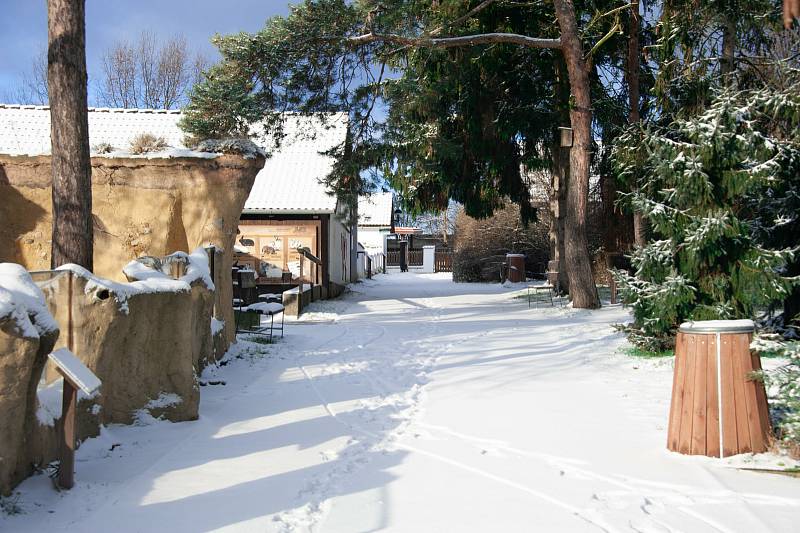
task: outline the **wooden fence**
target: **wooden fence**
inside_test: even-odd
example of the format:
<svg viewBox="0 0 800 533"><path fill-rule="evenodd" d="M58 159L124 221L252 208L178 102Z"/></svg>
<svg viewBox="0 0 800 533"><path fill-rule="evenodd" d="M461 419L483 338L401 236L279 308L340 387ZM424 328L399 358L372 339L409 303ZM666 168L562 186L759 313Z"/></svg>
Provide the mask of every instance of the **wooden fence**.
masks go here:
<svg viewBox="0 0 800 533"><path fill-rule="evenodd" d="M408 266L423 266L423 250L408 250Z"/></svg>
<svg viewBox="0 0 800 533"><path fill-rule="evenodd" d="M386 266L400 266L400 251L388 251L386 255Z"/></svg>
<svg viewBox="0 0 800 533"><path fill-rule="evenodd" d="M452 272L453 257L451 252L435 252L435 272Z"/></svg>
<svg viewBox="0 0 800 533"><path fill-rule="evenodd" d="M370 262L371 274L380 273L385 273L386 260L386 256L382 253L377 253L368 255Z"/></svg>

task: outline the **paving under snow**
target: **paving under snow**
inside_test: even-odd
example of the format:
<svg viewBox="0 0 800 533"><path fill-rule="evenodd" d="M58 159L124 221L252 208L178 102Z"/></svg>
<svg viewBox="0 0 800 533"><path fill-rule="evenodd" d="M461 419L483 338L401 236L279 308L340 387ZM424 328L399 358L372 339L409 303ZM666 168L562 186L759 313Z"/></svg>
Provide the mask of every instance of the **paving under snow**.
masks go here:
<svg viewBox="0 0 800 533"><path fill-rule="evenodd" d="M173 424L142 415L140 426L105 428L101 436L85 442L77 453L77 485L71 492L55 493L44 474L23 482L11 506L23 513L0 518L0 531L201 531L208 530L361 532L382 530L411 532L616 531L796 531L800 512L800 479L733 469L734 464L783 461L773 456L719 460L678 456L665 450L666 424L672 372L670 360L651 362L617 354L623 340L609 325L626 319L625 310L612 306L593 312L557 308L529 309L524 300L510 298L513 290L493 285L455 285L444 275L395 274L359 284L341 300L322 303L302 321L287 324L287 335L279 345L238 344L226 365L205 371L203 386L199 421Z"/></svg>

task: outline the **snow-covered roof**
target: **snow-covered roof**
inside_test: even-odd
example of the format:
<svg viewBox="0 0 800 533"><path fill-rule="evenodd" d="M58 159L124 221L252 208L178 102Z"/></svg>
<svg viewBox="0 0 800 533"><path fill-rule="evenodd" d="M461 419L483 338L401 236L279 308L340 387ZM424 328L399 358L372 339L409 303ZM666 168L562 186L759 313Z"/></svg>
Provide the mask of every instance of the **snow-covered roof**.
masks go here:
<svg viewBox="0 0 800 533"><path fill-rule="evenodd" d="M347 113L331 113L326 120L286 113L284 129L285 136L278 150L271 150L272 144L257 124L252 128L253 142L272 153L257 176L250 195L244 206L244 213L272 214L335 213L338 199L328 193L326 185L320 181L332 171L334 158L323 153L339 146L345 141L347 133ZM162 157L195 156L215 156L188 150L184 143L185 133L177 126L182 114L178 111L166 110L88 108L90 146L108 143L116 150L128 150L132 139L139 134L148 133L164 138L171 149L158 154ZM50 115L48 106L16 105L0 104L0 152L12 155L37 155L50 153ZM115 151L112 155L124 155Z"/></svg>
<svg viewBox="0 0 800 533"><path fill-rule="evenodd" d="M159 137L163 137L169 146L179 149L186 149L183 140L185 134L177 125L181 112L166 110L89 108L88 118L89 126L90 146L96 146L102 143L108 143L116 150L129 150L131 139L142 133L149 133ZM8 105L0 103L0 153L15 155L37 155L50 153L50 117L49 106Z"/></svg>
<svg viewBox="0 0 800 533"><path fill-rule="evenodd" d="M383 192L359 197L358 206L358 226L373 226L390 227L392 223L393 207L393 193L389 192Z"/></svg>
<svg viewBox="0 0 800 533"><path fill-rule="evenodd" d="M321 182L331 171L335 162L333 157L323 153L340 146L347 138L347 114L335 113L324 120L318 118L287 114L284 129L285 136L278 151L274 151L259 174L244 207L244 213L256 214L305 213L335 213L337 204L336 197L328 193L326 185ZM269 150L271 144L255 126L253 130L255 143Z"/></svg>

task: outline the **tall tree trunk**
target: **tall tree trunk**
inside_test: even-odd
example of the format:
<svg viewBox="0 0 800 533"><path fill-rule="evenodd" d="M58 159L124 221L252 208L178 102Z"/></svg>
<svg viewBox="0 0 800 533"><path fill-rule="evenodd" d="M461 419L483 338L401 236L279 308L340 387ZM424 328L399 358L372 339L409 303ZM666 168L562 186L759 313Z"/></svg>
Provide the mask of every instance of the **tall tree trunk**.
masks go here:
<svg viewBox="0 0 800 533"><path fill-rule="evenodd" d="M600 304L592 274L586 230L590 168L590 151L592 143L591 121L592 117L589 78L577 27L574 6L572 0L553 0L561 34L562 51L566 62L574 105L570 108L570 121L573 132L573 146L570 152L570 175L567 190L567 211L565 215L565 252L566 268L570 286L570 294L575 308L599 308Z"/></svg>
<svg viewBox="0 0 800 533"><path fill-rule="evenodd" d="M633 125L640 121L639 107L640 103L640 78L639 74L641 53L639 36L640 32L640 25L639 4L638 0L633 0L630 4L630 19L627 60L627 71L629 95L629 124ZM634 244L638 247L643 247L646 242L646 234L644 217L640 211L634 211L633 215L634 237ZM637 184L633 184L633 191L637 192L638 188Z"/></svg>
<svg viewBox="0 0 800 533"><path fill-rule="evenodd" d="M726 13L725 16L726 17L723 28L722 51L721 72L723 76L730 74L734 71L735 64L734 53L735 55L736 33L736 23L731 17L731 15Z"/></svg>
<svg viewBox="0 0 800 533"><path fill-rule="evenodd" d="M87 97L87 80L85 50L85 0L48 0L48 86L51 121L52 168L52 192L53 214L51 264L53 268L68 263L75 263L88 269L93 270L93 238L90 155L88 132Z"/></svg>
<svg viewBox="0 0 800 533"><path fill-rule="evenodd" d="M550 206L551 216L550 238L551 242L551 261L555 262L555 267L548 266L548 271L557 270L559 289L562 294L569 293L569 281L567 275L565 248L565 215L567 211L566 197L569 180L570 148L562 147L559 131L555 130L551 151L552 167L552 194ZM555 98L557 103L556 107L559 114L559 125L565 127L570 125L569 109L570 101L570 88L566 65L563 56L557 54L553 59L553 65L555 76Z"/></svg>
<svg viewBox="0 0 800 533"><path fill-rule="evenodd" d="M560 146L560 140L557 135L552 150L553 167L552 172L552 186L553 194L550 201L551 217L550 233L551 251L551 260L557 265L559 288L561 292L569 292L569 282L566 272L565 247L564 237L565 233L564 224L566 209L566 199L569 171L569 150Z"/></svg>

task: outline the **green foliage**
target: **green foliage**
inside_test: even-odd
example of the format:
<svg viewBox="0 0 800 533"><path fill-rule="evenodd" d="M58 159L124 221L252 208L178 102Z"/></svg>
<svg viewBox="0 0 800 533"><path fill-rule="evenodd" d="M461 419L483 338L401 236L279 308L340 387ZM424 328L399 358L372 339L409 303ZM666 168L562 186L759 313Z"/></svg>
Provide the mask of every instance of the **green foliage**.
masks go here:
<svg viewBox="0 0 800 533"><path fill-rule="evenodd" d="M733 42L735 59L734 71L730 76L737 79L743 73L738 58L749 55L760 55L771 34L780 29L781 2L777 0L716 0L701 2L694 0L666 0L650 4L651 12L658 17L654 32L654 40L647 50L648 55L657 61L658 66L653 91L662 119L670 120L676 117L689 117L703 110L713 97L723 75L723 47L727 31Z"/></svg>
<svg viewBox="0 0 800 533"><path fill-rule="evenodd" d="M765 380L770 389L771 395L771 406L776 423L777 435L779 439L795 450L800 450L800 341L785 341L777 335L763 335L756 338L751 347L759 353L764 353L785 358L787 362L776 370L764 373Z"/></svg>
<svg viewBox="0 0 800 533"><path fill-rule="evenodd" d="M480 1L448 0L433 3L324 0L306 1L292 7L289 16L270 19L262 31L214 38L223 60L206 73L206 81L196 86L181 124L193 140L246 135L250 124L261 122L278 148L283 138L283 111L315 115L324 120L329 112L346 111L351 121L348 143L331 151L339 161L326 180L332 192L349 197L372 189L376 177L386 178L400 194L408 211L415 213L443 210L451 199L463 204L470 216L488 217L509 198L520 206L525 223L537 216L531 205L526 171L550 167L549 152L557 126L568 124L569 92L562 60L558 51L523 48L508 43L448 49L427 48L380 41L354 43L353 39L371 33L412 38L473 35L484 33L512 33L551 38L559 36L551 5L496 1L465 17ZM591 20L584 34L589 49L598 41L604 42L591 53L597 63L610 61L608 51L622 43L617 24L620 15L602 16L619 5L609 0L577 3L584 20ZM594 77L595 92L604 92L600 77Z"/></svg>
<svg viewBox="0 0 800 533"><path fill-rule="evenodd" d="M637 346L632 346L623 350L623 353L629 356L648 359L670 357L674 356L674 351L669 349L658 351L647 350Z"/></svg>
<svg viewBox="0 0 800 533"><path fill-rule="evenodd" d="M782 274L786 264L794 258L798 236L791 247L774 247L759 237L776 217L793 217L760 198L775 196L775 190L787 190L787 183L796 183L800 165L800 145L796 127L800 122L800 94L795 86L782 91L722 91L706 111L692 118L678 119L667 127L622 136L614 149L620 175L640 176L639 191L628 196L633 207L642 212L649 223L654 239L644 247L635 250L631 258L635 273L615 272L622 298L633 306L634 323L629 328L630 341L649 349L660 349L671 344L675 327L685 320L754 318L757 312L784 298L794 282ZM633 145L634 136L642 142Z"/></svg>

